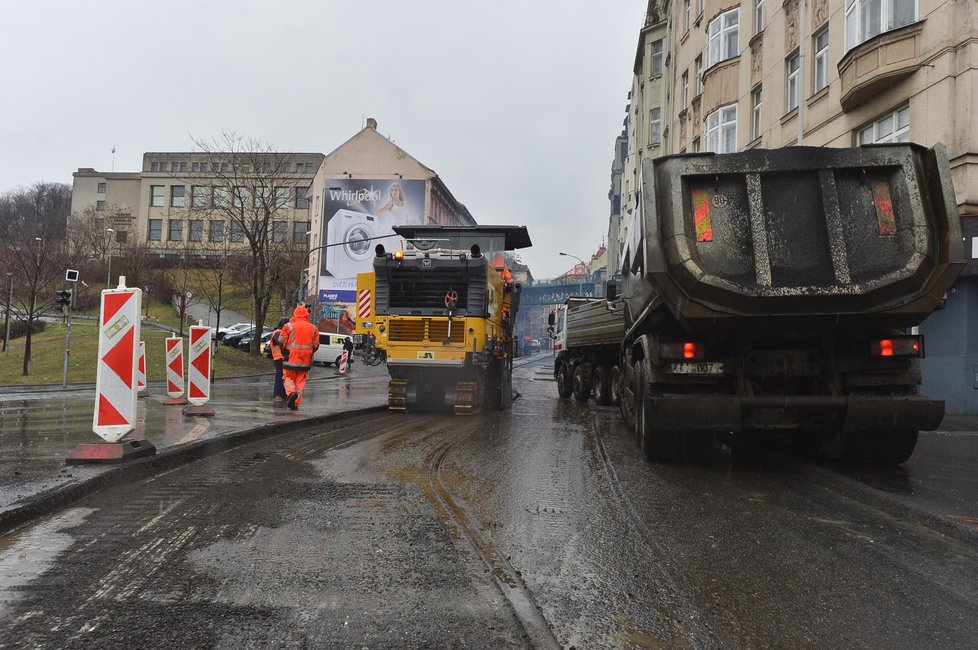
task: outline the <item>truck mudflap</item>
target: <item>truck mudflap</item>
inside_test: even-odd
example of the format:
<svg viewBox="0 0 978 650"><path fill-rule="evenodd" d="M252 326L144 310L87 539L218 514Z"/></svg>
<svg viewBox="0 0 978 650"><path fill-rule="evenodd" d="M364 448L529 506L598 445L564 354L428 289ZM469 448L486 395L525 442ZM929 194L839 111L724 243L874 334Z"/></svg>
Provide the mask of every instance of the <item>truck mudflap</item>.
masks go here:
<svg viewBox="0 0 978 650"><path fill-rule="evenodd" d="M939 426L944 416L944 402L920 396L788 396L740 397L724 395L669 395L652 398L650 425L655 429L675 431L696 431L718 433L736 433L742 431L744 422L752 411L767 410L780 410L786 414L812 412L834 412L843 431L851 432L884 428L923 430L933 430Z"/></svg>

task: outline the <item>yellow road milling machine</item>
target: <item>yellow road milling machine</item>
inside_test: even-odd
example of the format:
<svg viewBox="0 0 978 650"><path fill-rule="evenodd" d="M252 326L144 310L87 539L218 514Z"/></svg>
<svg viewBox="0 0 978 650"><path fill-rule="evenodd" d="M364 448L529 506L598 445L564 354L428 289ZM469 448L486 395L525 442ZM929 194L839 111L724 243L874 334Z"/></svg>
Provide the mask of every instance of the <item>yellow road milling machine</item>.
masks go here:
<svg viewBox="0 0 978 650"><path fill-rule="evenodd" d="M422 225L393 228L406 242L401 250L389 251L381 244L376 247L372 273L358 274L358 314L356 343L366 358L385 358L391 378L388 389L390 410L450 407L459 415L477 414L482 408L505 409L512 401L512 363L515 337L513 329L519 304L520 284L515 282L505 263L505 252L532 245L525 226L482 226L460 227Z"/></svg>

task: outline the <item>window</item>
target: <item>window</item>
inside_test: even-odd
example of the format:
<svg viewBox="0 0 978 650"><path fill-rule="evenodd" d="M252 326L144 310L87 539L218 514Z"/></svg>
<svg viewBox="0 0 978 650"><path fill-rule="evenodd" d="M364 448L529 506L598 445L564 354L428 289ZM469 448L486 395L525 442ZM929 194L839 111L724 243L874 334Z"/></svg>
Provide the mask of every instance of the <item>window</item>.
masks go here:
<svg viewBox="0 0 978 650"><path fill-rule="evenodd" d="M661 108L657 107L650 110L649 131L649 145L659 145L661 142Z"/></svg>
<svg viewBox="0 0 978 650"><path fill-rule="evenodd" d="M700 152L701 148L701 141L699 137L695 137L692 142L692 153L696 153Z"/></svg>
<svg viewBox="0 0 978 650"><path fill-rule="evenodd" d="M233 208L242 208L245 204L247 196L247 192L245 187L240 186L235 186L233 193Z"/></svg>
<svg viewBox="0 0 978 650"><path fill-rule="evenodd" d="M179 170L179 164L175 162L174 162L170 164L170 171L171 173L178 172Z"/></svg>
<svg viewBox="0 0 978 650"><path fill-rule="evenodd" d="M751 140L753 141L761 136L762 129L761 122L762 100L762 86L758 85L751 93Z"/></svg>
<svg viewBox="0 0 978 650"><path fill-rule="evenodd" d="M151 165L151 171L153 172L157 172L160 170L159 167L159 163L157 162L152 162Z"/></svg>
<svg viewBox="0 0 978 650"><path fill-rule="evenodd" d="M709 23L708 30L707 68L720 62L737 56L739 52L739 9L733 9L722 14Z"/></svg>
<svg viewBox="0 0 978 650"><path fill-rule="evenodd" d="M764 0L755 0L754 7L754 34L760 33L764 28L764 20L765 16L764 11Z"/></svg>
<svg viewBox="0 0 978 650"><path fill-rule="evenodd" d="M309 209L309 201L306 195L309 189L308 185L303 187L296 187L296 198L295 207L298 209Z"/></svg>
<svg viewBox="0 0 978 650"><path fill-rule="evenodd" d="M736 136L737 104L722 107L709 114L706 119L706 150L718 153L732 153L736 151Z"/></svg>
<svg viewBox="0 0 978 650"><path fill-rule="evenodd" d="M652 43L651 77L654 77L662 74L663 44L662 40L659 40Z"/></svg>
<svg viewBox="0 0 978 650"><path fill-rule="evenodd" d="M212 205L216 208L226 208L228 204L229 191L227 187L215 186L212 191L213 191Z"/></svg>
<svg viewBox="0 0 978 650"><path fill-rule="evenodd" d="M106 185L108 185L104 182L99 182L97 185L97 193L101 194L105 194L106 192Z"/></svg>
<svg viewBox="0 0 978 650"><path fill-rule="evenodd" d="M682 77L682 108L684 109L688 107L689 101L689 75L688 70L683 72Z"/></svg>
<svg viewBox="0 0 978 650"><path fill-rule="evenodd" d="M828 85L828 53L829 39L828 26L826 25L813 36L814 65L813 76L813 93L817 93Z"/></svg>
<svg viewBox="0 0 978 650"><path fill-rule="evenodd" d="M698 96L702 94L703 90L702 78L703 64L702 55L696 57L694 65L694 96Z"/></svg>
<svg viewBox="0 0 978 650"><path fill-rule="evenodd" d="M314 163L308 162L304 164L305 172L306 173L313 173L313 164Z"/></svg>
<svg viewBox="0 0 978 650"><path fill-rule="evenodd" d="M192 186L192 208L202 208L207 206L207 186Z"/></svg>
<svg viewBox="0 0 978 650"><path fill-rule="evenodd" d="M279 220L273 222L272 233L272 241L275 243L281 243L286 241L288 234L288 222Z"/></svg>
<svg viewBox="0 0 978 650"><path fill-rule="evenodd" d="M846 0L845 20L846 24L846 51L884 32L915 22L917 18L917 0Z"/></svg>
<svg viewBox="0 0 978 650"><path fill-rule="evenodd" d="M209 223L209 242L224 242L224 220L211 220Z"/></svg>
<svg viewBox="0 0 978 650"><path fill-rule="evenodd" d="M283 209L288 207L290 196L290 187L278 186L275 189L275 200L276 208Z"/></svg>
<svg viewBox="0 0 978 650"><path fill-rule="evenodd" d="M253 188L253 195L254 207L258 208L268 205L272 189L264 186L257 186Z"/></svg>
<svg viewBox="0 0 978 650"><path fill-rule="evenodd" d="M200 167L201 163L197 162L193 162L191 165L191 171L193 172L197 172L201 171Z"/></svg>
<svg viewBox="0 0 978 650"><path fill-rule="evenodd" d="M909 106L906 105L882 117L876 121L858 131L857 145L902 142L909 142Z"/></svg>
<svg viewBox="0 0 978 650"><path fill-rule="evenodd" d="M183 220L171 219L168 223L168 241L182 241Z"/></svg>
<svg viewBox="0 0 978 650"><path fill-rule="evenodd" d="M160 185L151 185L151 200L150 207L163 207L164 203L164 186Z"/></svg>
<svg viewBox="0 0 978 650"><path fill-rule="evenodd" d="M203 241L203 234L204 224L203 220L190 220L189 225L188 242L199 242Z"/></svg>
<svg viewBox="0 0 978 650"><path fill-rule="evenodd" d="M703 14L704 8L704 0L696 0L696 16L698 17Z"/></svg>
<svg viewBox="0 0 978 650"><path fill-rule="evenodd" d="M181 185L171 186L171 207L176 207L181 208L185 207L185 186Z"/></svg>
<svg viewBox="0 0 978 650"><path fill-rule="evenodd" d="M226 173L230 171L230 163L224 162L220 164L220 170L222 173Z"/></svg>
<svg viewBox="0 0 978 650"><path fill-rule="evenodd" d="M298 221L293 223L293 243L305 245L310 226L310 222L302 221Z"/></svg>
<svg viewBox="0 0 978 650"><path fill-rule="evenodd" d="M105 209L106 202L103 200L97 200L96 203L96 211L104 211Z"/></svg>
<svg viewBox="0 0 978 650"><path fill-rule="evenodd" d="M799 54L796 52L786 60L786 112L790 112L798 107L800 94L798 85L800 68L799 61Z"/></svg>
<svg viewBox="0 0 978 650"><path fill-rule="evenodd" d="M212 164L211 162L211 171L216 173L221 171L221 164L217 162L213 162Z"/></svg>
<svg viewBox="0 0 978 650"><path fill-rule="evenodd" d="M691 0L684 0L684 31L688 32L691 26Z"/></svg>
<svg viewBox="0 0 978 650"><path fill-rule="evenodd" d="M230 241L234 243L239 243L244 241L244 230L240 222L233 220L231 221L230 236Z"/></svg>
<svg viewBox="0 0 978 650"><path fill-rule="evenodd" d="M148 219L148 241L160 241L162 237L162 219Z"/></svg>

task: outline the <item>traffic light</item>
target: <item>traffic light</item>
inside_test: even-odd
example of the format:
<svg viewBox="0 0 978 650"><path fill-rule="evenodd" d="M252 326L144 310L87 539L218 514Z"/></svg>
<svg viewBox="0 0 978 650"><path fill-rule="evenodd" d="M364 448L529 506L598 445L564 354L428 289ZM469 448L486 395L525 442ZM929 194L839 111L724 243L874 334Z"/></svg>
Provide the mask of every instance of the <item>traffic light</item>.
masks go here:
<svg viewBox="0 0 978 650"><path fill-rule="evenodd" d="M62 290L57 293L58 297L57 304L63 308L71 305L72 294L72 290Z"/></svg>

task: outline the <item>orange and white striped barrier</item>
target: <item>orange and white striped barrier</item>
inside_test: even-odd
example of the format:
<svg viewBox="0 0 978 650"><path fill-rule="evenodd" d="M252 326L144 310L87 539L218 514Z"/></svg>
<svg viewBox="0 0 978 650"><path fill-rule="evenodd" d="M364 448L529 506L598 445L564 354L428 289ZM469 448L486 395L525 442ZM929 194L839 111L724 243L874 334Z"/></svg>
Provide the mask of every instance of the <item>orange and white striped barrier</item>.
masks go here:
<svg viewBox="0 0 978 650"><path fill-rule="evenodd" d="M118 463L128 458L155 453L155 447L144 440L121 440L135 428L137 408L137 379L140 327L141 289L125 287L125 277L121 275L118 288L103 290L101 294L98 353L96 373L96 394L92 430L106 443L78 445L68 456L65 464Z"/></svg>
<svg viewBox="0 0 978 650"><path fill-rule="evenodd" d="M163 400L163 405L187 405L187 399L183 396L184 392L183 339L177 335L165 339L166 351L166 361L167 399Z"/></svg>
<svg viewBox="0 0 978 650"><path fill-rule="evenodd" d="M184 415L195 415L210 416L214 415L214 409L206 404L210 399L211 363L211 328L203 325L198 325L190 327L189 359L187 376L188 380L188 398L190 405L184 408Z"/></svg>
<svg viewBox="0 0 978 650"><path fill-rule="evenodd" d="M339 367L338 370L339 374L346 374L348 370L348 352L345 348L341 354Z"/></svg>
<svg viewBox="0 0 978 650"><path fill-rule="evenodd" d="M361 289L358 291L357 312L358 319L367 319L370 317L371 309L371 301L372 297L370 289Z"/></svg>
<svg viewBox="0 0 978 650"><path fill-rule="evenodd" d="M145 341L139 341L138 348L138 357L136 377L137 379L137 393L138 397L145 397L147 393L145 392L147 387L146 380Z"/></svg>

